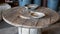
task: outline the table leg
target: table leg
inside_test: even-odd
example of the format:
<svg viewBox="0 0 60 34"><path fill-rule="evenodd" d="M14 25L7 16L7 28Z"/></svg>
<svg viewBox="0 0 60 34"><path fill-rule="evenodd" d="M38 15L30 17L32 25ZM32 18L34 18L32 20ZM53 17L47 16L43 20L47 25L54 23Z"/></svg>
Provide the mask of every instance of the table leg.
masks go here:
<svg viewBox="0 0 60 34"><path fill-rule="evenodd" d="M18 27L18 34L41 34L41 29L33 28L24 28Z"/></svg>

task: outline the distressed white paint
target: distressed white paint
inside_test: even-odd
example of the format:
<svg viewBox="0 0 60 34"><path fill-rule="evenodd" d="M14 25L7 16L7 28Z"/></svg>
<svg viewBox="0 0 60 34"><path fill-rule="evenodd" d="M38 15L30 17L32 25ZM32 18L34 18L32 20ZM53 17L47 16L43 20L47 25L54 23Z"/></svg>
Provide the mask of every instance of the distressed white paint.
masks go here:
<svg viewBox="0 0 60 34"><path fill-rule="evenodd" d="M22 30L21 32L22 28L20 27L18 27L18 34L22 34Z"/></svg>
<svg viewBox="0 0 60 34"><path fill-rule="evenodd" d="M38 33L38 29L30 29L30 34L37 34Z"/></svg>
<svg viewBox="0 0 60 34"><path fill-rule="evenodd" d="M41 29L30 29L30 34L41 34Z"/></svg>
<svg viewBox="0 0 60 34"><path fill-rule="evenodd" d="M22 34L29 34L29 29L27 28L22 28Z"/></svg>
<svg viewBox="0 0 60 34"><path fill-rule="evenodd" d="M37 29L36 27L36 29L30 28L24 28L18 27L18 34L41 34L41 29Z"/></svg>

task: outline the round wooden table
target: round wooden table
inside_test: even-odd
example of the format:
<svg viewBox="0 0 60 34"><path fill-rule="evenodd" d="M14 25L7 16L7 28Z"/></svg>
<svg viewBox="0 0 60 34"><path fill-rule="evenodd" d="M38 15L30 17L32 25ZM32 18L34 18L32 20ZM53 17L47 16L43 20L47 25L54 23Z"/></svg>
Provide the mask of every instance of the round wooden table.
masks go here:
<svg viewBox="0 0 60 34"><path fill-rule="evenodd" d="M21 34L41 34L41 28L47 27L59 20L59 16L58 13L53 10L49 9L50 8L41 7L37 8L36 11L41 12L46 14L46 16L42 18L38 19L23 19L19 17L20 13L21 10L22 12L22 8L20 7L14 7L16 8L12 8L8 10L7 9L4 13L3 11L3 15L2 15L4 20L9 24L13 25L14 26L18 27L18 33ZM28 15L28 14L27 13L27 15Z"/></svg>

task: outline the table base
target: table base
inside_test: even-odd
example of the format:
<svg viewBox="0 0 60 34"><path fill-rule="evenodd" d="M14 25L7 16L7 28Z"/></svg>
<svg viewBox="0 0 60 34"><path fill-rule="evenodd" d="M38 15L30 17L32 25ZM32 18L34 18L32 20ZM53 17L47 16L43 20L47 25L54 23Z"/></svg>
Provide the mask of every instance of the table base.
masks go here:
<svg viewBox="0 0 60 34"><path fill-rule="evenodd" d="M18 27L18 34L41 34L41 29L33 28L26 28Z"/></svg>

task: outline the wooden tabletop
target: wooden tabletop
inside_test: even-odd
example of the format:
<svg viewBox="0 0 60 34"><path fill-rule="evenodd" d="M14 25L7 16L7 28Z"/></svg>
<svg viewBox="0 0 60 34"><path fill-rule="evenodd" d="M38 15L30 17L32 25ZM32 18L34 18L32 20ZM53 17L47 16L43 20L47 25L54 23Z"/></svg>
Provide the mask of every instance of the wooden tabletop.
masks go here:
<svg viewBox="0 0 60 34"><path fill-rule="evenodd" d="M38 19L23 19L18 16L20 15L19 11L22 11L22 8L18 7L14 7L16 8L12 8L8 10L3 12L3 19L8 23L14 26L18 27L22 27L33 28L43 28L48 26L54 23L59 20L59 16L58 13L48 8L42 7L37 8L36 10L38 10L38 11L46 14L46 16L42 18Z"/></svg>

